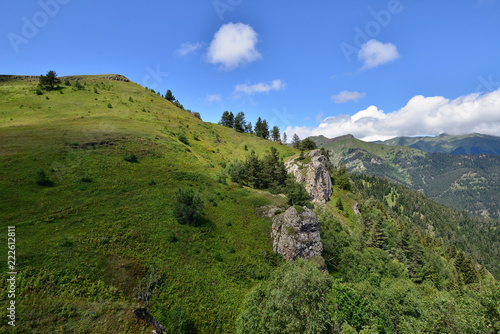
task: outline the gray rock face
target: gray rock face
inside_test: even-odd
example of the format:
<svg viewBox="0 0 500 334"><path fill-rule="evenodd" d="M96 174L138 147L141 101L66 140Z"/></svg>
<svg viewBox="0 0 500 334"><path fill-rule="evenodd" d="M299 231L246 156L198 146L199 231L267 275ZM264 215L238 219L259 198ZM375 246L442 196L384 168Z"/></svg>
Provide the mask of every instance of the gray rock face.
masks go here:
<svg viewBox="0 0 500 334"><path fill-rule="evenodd" d="M297 182L304 184L305 188L310 195L313 203L318 204L325 204L329 199L332 194L332 184L330 175L328 169L332 164L327 157L321 155L321 150L312 150L309 155L311 159L310 163L304 165L301 161L296 162L292 160L287 161L286 165L287 171L295 176Z"/></svg>
<svg viewBox="0 0 500 334"><path fill-rule="evenodd" d="M320 221L313 211L305 207L300 209L300 214L293 205L283 213L273 218L273 222L271 234L273 241L273 251L280 254L287 260L295 260L298 256L307 259L316 256L321 256L323 248L320 236Z"/></svg>

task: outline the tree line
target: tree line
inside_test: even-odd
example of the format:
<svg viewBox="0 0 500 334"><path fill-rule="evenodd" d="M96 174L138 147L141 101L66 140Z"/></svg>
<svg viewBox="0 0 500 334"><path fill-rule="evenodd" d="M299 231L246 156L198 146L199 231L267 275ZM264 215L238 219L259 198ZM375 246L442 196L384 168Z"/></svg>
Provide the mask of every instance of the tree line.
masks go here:
<svg viewBox="0 0 500 334"><path fill-rule="evenodd" d="M267 140L272 140L276 142L282 143L286 143L286 134L285 132L282 140L281 136L280 131L278 126L274 126L270 131L268 122L260 117L258 119L254 127L251 122L247 122L245 118L245 114L242 112L237 113L236 116L232 113L234 112L224 111L219 122L219 124L235 130L238 132L243 133L255 134L257 136Z"/></svg>

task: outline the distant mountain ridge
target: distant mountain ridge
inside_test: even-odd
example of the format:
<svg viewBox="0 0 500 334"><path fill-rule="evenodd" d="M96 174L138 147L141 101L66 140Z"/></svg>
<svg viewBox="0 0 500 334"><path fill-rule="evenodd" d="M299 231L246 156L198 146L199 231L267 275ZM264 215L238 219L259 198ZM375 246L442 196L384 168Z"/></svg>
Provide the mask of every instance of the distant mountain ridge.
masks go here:
<svg viewBox="0 0 500 334"><path fill-rule="evenodd" d="M452 135L444 134L434 137L398 137L380 142L378 142L390 146L404 146L416 148L427 152L436 153L444 153L456 155L470 155L487 154L500 155L500 137L475 133L474 134L460 135Z"/></svg>
<svg viewBox="0 0 500 334"><path fill-rule="evenodd" d="M350 135L329 139L318 137L309 137L320 146L331 151L331 159L334 164L344 164L352 171L365 173L388 179L408 186L443 204L459 210L465 210L474 215L488 216L496 219L500 218L500 156L488 154L470 155L459 155L439 153L431 153L411 147L403 146L390 146L385 144L365 142L357 139Z"/></svg>

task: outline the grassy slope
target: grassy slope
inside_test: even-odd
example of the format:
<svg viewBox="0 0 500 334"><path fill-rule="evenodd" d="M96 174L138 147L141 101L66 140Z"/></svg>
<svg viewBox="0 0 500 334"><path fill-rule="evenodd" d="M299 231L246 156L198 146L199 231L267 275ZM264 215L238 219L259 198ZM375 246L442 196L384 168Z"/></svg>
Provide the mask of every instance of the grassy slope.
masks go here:
<svg viewBox="0 0 500 334"><path fill-rule="evenodd" d="M290 156L295 150L217 125L203 122L158 96L131 82L113 81L106 76L81 76L85 90L74 90L75 77L71 77L71 86L39 96L34 93L37 78L3 79L0 83L0 220L5 231L7 225L15 225L19 288L17 302L17 315L24 328L40 333L53 333L70 329L85 332L145 332L145 328L134 320L132 309L142 304L132 296L140 280L158 271L160 280L150 304L157 316L161 307L168 311L180 305L198 325L199 329L211 332L231 332L239 303L245 292L272 270L267 255L271 249L269 234L271 220L256 215L254 207L271 202L283 205L284 199L278 196L261 196L261 192L216 183L216 177L231 160L245 157L244 145L260 154L275 145L283 156ZM200 227L179 225L172 214L172 200L178 187L193 187L200 191L205 201L205 224ZM54 188L35 185L35 170L42 168L54 183ZM138 157L139 163L125 162L123 157L132 153ZM178 133L185 133L190 146L178 141ZM6 255L6 242L1 242L1 252ZM170 242L174 233L178 241ZM93 182L81 182L86 177ZM7 325L4 318L0 326Z"/></svg>

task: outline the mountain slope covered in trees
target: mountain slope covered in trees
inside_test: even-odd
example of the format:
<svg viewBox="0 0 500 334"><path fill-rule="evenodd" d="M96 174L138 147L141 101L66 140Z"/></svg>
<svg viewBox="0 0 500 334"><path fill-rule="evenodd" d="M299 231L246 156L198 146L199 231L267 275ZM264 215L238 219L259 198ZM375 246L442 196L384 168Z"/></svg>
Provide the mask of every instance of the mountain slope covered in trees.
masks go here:
<svg viewBox="0 0 500 334"><path fill-rule="evenodd" d="M326 149L333 150L332 158L335 163L344 163L351 171L363 172L407 185L413 189L423 192L427 196L441 203L459 210L465 210L473 215L489 216L497 220L500 216L500 156L494 155L453 155L441 153L430 153L409 147L399 146L391 146L361 141L349 135L332 139L324 139L317 137L310 137Z"/></svg>
<svg viewBox="0 0 500 334"><path fill-rule="evenodd" d="M398 137L380 142L380 143L391 146L406 146L416 148L427 152L436 153L444 153L460 155L468 155L489 154L500 155L500 137L480 134L456 135L458 136L442 134L434 137Z"/></svg>

